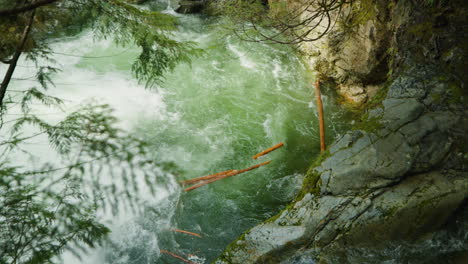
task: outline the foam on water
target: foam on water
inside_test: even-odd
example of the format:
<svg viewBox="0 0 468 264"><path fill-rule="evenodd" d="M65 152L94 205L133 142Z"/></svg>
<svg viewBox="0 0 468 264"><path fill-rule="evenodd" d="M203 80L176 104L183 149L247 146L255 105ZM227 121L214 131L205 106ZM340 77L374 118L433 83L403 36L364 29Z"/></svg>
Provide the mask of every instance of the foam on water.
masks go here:
<svg viewBox="0 0 468 264"><path fill-rule="evenodd" d="M252 61L248 58L246 54L238 50L235 46L230 44L231 45L228 45L229 50L230 50L239 58L241 66L250 69L255 69L257 65Z"/></svg>
<svg viewBox="0 0 468 264"><path fill-rule="evenodd" d="M52 50L63 54L52 55L63 70L52 77L57 87L50 89L51 94L65 99L67 103L63 112L49 109L39 105L33 107L34 112L48 114L47 119L58 121L81 104L90 100L110 104L115 110L120 126L152 142L155 156L159 161L173 161L181 171L178 175L168 174L168 180L157 187L157 196L153 197L143 192L138 194L148 200L149 208L144 216L136 216L128 212L122 212L111 223L113 245L95 250L80 261L69 255L65 255L65 263L153 263L162 257L166 263L177 263L169 257L160 254L158 250L163 249L188 257L207 263L213 260L227 244L245 230L275 214L293 197L307 168L319 148L310 75L289 47L268 45L261 43L244 43L231 38L220 41L213 26L218 22L197 16L179 16L181 21L180 31L174 34L177 39L196 41L207 53L193 60L191 65L182 64L165 76L166 81L159 87L148 90L138 83L130 73L131 64L138 54L138 48L119 48L108 40L93 42L92 32L85 32L73 38L63 38L52 45ZM240 169L258 163L250 159L252 155L279 142L285 142L285 147L270 154L261 160L272 159L272 163L267 167L215 183L192 192L181 194L177 181L229 169ZM327 115L326 125L334 132L327 135L330 141L343 128L342 113L332 102L328 95L324 94L325 111L335 115ZM35 74L34 66L22 59L14 78L28 77ZM202 240L170 232L173 227L203 234ZM25 90L35 84L30 81L14 80L10 88L14 90ZM37 156L53 157L44 137L42 147L36 151ZM12 108L7 114L19 114L19 108ZM111 219L110 215L103 215L103 219ZM87 57L69 56L82 55Z"/></svg>

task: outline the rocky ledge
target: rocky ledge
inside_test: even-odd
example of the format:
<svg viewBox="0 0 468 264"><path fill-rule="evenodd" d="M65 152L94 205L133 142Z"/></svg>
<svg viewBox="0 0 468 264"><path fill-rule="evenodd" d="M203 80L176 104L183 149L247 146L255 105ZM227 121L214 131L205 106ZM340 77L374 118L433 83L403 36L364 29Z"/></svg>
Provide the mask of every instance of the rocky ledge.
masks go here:
<svg viewBox="0 0 468 264"><path fill-rule="evenodd" d="M377 247L388 241L404 241L420 239L427 234L442 227L461 206L468 196L468 155L466 151L468 124L467 113L457 95L457 87L452 86L434 67L415 65L391 83L384 100L367 115L367 130L352 130L336 141L307 174L302 190L295 202L278 215L246 232L241 238L231 244L215 263L310 263L312 259L326 259L332 254L335 258L344 247Z"/></svg>
<svg viewBox="0 0 468 264"><path fill-rule="evenodd" d="M468 113L466 107L467 62L465 56L468 51L466 31L468 2L459 0L438 2L437 6L425 6L407 1L370 0L358 2L370 4L362 14L372 14L353 31L344 31L338 27L326 38L314 46L310 43L301 47L309 53L310 66L318 72L320 78L336 84L337 92L360 106L361 122L357 122L354 129L335 141L316 161L304 178L302 189L296 199L281 213L244 233L239 239L231 244L214 263L220 264L277 263L292 264L331 263L392 263L423 263L451 252L466 251L468 244Z"/></svg>

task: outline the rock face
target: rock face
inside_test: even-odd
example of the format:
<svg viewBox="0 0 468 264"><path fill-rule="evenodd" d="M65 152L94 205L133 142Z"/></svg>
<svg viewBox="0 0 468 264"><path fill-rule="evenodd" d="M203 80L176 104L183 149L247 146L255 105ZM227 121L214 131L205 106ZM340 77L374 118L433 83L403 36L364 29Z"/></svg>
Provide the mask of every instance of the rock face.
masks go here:
<svg viewBox="0 0 468 264"><path fill-rule="evenodd" d="M440 56L421 56L425 49L430 50L439 33L435 31L423 33L424 42L418 42L412 30L422 24L431 23L430 28L435 28L433 16L428 16L411 6L399 16L392 14L391 26L397 29L393 35L373 36L374 44L369 44L370 35L362 40L362 47L344 49L343 53L351 56L345 60L334 60L335 65L356 65L354 73L347 71L333 71L333 79L345 82L353 76L360 80L377 69L364 65L373 59L370 50L378 49L376 39L391 42L395 37L401 40L394 45L400 50L395 56L393 78L378 92L381 100L371 105L363 119L361 129L350 131L333 143L319 163L308 172L301 193L294 202L278 215L246 232L241 238L231 244L215 263L316 263L363 263L369 259L356 260L356 255L363 254L361 249L385 248L392 242L411 245L427 240L429 234L434 239L448 227L447 223L460 214L466 216L454 225L462 226L461 222L468 223L466 215L468 192L468 112L466 108L466 73L462 74L466 62L449 54L466 54L466 41L455 38L460 25L466 24L466 18L463 14L468 8L467 3L453 1L458 11L449 6L440 12L446 14L445 28L440 31L447 38L438 44ZM427 251L418 257L421 262L436 257L439 249ZM350 86L354 96L365 94L354 83ZM405 8L406 2L399 1L393 8L397 11ZM361 56L367 58L365 64L354 60ZM468 237L466 228L461 228L465 242ZM462 250L465 245L452 246L451 250ZM360 249L350 254L349 248ZM383 263L378 261L364 263ZM415 46L421 47L416 52Z"/></svg>
<svg viewBox="0 0 468 264"><path fill-rule="evenodd" d="M434 80L429 88L425 86L425 92L412 92L423 96L401 99L401 93L397 93L392 89L402 89L400 85L391 85L387 97L382 103L380 118L381 128L371 132L358 130L349 132L329 147L329 156L309 173L308 178L318 174L315 183L315 191L304 191L305 195L294 203L276 218L253 228L227 250L216 263L280 263L296 256L312 255L316 257L329 252L334 252L346 245L360 246L374 246L389 240L410 240L418 238L429 232L441 227L462 204L468 196L468 156L466 148L468 126L467 111L460 106L447 104L445 108L437 103L427 103L434 91L439 89L450 90L442 82ZM430 75L436 75L435 70L417 66L406 75L395 80L393 84L401 84L401 78L415 78L421 81L431 80ZM313 253L306 253L314 248ZM398 94L397 99L391 95ZM410 89L414 87L402 87Z"/></svg>
<svg viewBox="0 0 468 264"><path fill-rule="evenodd" d="M384 83L387 77L388 69L388 60L392 45L391 34L395 27L387 22L391 19L391 13L388 7L390 1L365 1L355 1L359 11L353 12L352 7L346 7L344 13L353 13L348 20L338 22L346 26L335 25L327 36L314 42L301 43L300 47L308 59L309 66L317 71L319 79L337 83L337 92L352 106L360 106L369 100ZM332 13L335 20L339 20L338 14ZM302 17L308 17L309 13L305 12Z"/></svg>

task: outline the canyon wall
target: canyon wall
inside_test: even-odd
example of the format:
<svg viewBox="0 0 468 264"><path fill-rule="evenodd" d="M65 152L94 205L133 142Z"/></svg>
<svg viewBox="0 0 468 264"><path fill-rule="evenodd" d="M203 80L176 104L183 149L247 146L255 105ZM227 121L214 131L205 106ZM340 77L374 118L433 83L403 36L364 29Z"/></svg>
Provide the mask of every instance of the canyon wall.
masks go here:
<svg viewBox="0 0 468 264"><path fill-rule="evenodd" d="M306 60L321 80L336 90L350 106L359 111L361 119L353 129L337 140L314 162L306 176L301 191L295 201L279 214L248 231L230 245L215 263L382 263L386 260L414 263L425 263L446 254L466 250L468 223L466 205L468 194L468 125L466 104L468 69L465 55L468 48L467 19L468 3L464 1L442 1L431 4L426 1L397 1L367 0L355 3L357 8L347 7L351 16L337 23L327 36L318 41L299 44ZM301 5L300 1L288 1L288 4Z"/></svg>

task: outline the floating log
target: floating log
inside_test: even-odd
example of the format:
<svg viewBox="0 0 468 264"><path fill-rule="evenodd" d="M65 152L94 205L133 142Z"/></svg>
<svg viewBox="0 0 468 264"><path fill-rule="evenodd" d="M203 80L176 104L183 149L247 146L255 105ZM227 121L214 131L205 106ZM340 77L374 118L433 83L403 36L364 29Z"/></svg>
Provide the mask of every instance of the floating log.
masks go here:
<svg viewBox="0 0 468 264"><path fill-rule="evenodd" d="M169 255L182 261L190 264L195 264L195 263L181 257L171 252L164 250L161 249L160 251L161 253Z"/></svg>
<svg viewBox="0 0 468 264"><path fill-rule="evenodd" d="M283 144L285 143L280 143L276 145L261 152L257 154L252 157L253 159L257 159L257 158L265 155L285 145Z"/></svg>
<svg viewBox="0 0 468 264"><path fill-rule="evenodd" d="M233 176L252 170L265 165L269 164L272 161L267 161L250 167L245 169L239 170L235 170L227 174L219 176L215 178L210 179L199 184L189 187L183 190L187 192L198 188L210 183L229 177Z"/></svg>
<svg viewBox="0 0 468 264"><path fill-rule="evenodd" d="M202 238L200 237L203 237L199 234L183 230L177 229L172 229L171 231L182 233L198 237Z"/></svg>
<svg viewBox="0 0 468 264"><path fill-rule="evenodd" d="M193 184L197 182L206 180L217 177L222 175L227 174L235 170L229 170L221 172L220 172L206 176L195 178L179 182L182 184L189 184L187 185Z"/></svg>
<svg viewBox="0 0 468 264"><path fill-rule="evenodd" d="M325 140L325 132L324 119L323 106L321 97L320 86L320 81L321 80L317 79L315 85L315 89L317 104L318 115L319 121L320 144L320 148L321 152L325 151L326 147Z"/></svg>

